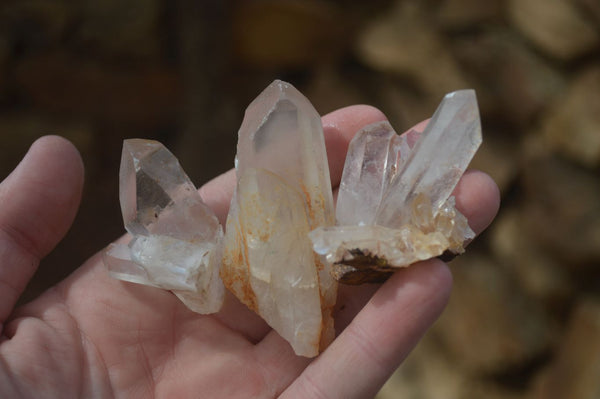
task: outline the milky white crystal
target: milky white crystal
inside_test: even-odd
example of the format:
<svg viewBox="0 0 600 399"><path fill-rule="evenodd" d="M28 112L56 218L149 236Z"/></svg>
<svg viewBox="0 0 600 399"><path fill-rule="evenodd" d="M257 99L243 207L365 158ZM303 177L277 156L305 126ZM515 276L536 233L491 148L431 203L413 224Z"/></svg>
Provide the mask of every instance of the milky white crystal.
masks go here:
<svg viewBox="0 0 600 399"><path fill-rule="evenodd" d="M334 332L331 312L336 300L337 284L328 265L324 265L313 251L307 232L317 227L332 225L334 221L332 193L322 127L320 117L309 101L290 84L275 80L248 107L239 132L236 161L237 184L227 221L221 276L225 284L242 302L255 311L290 344L298 355L315 356L333 340Z"/></svg>
<svg viewBox="0 0 600 399"><path fill-rule="evenodd" d="M132 139L124 141L120 171L120 200L124 223L127 230L133 237L128 245L112 244L105 253L104 260L111 275L122 280L171 290L192 310L204 314L217 312L223 304L224 288L219 276L221 252L222 229L215 215L205 204L174 156L161 143L151 140Z"/></svg>
<svg viewBox="0 0 600 399"><path fill-rule="evenodd" d="M417 261L441 255L446 251L458 253L464 252L463 243L475 237L465 217L455 209L452 192L481 143L481 129L476 98L473 90L463 90L447 94L422 134L413 131L398 137L386 121L368 126L359 131L350 144L340 186L337 207L337 226L316 228L310 234L314 250L323 256L327 263L333 264L334 273L340 281L352 283L379 281L396 268L407 266Z"/></svg>

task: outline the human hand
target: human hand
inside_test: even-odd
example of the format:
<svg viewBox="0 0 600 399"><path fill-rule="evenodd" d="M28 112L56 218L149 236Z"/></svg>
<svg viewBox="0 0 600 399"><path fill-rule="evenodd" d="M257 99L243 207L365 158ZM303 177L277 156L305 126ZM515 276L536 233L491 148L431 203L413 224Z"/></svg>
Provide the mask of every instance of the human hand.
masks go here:
<svg viewBox="0 0 600 399"><path fill-rule="evenodd" d="M383 285L341 286L335 312L337 337L327 350L313 360L296 356L287 342L230 294L219 314L205 316L191 312L170 292L110 279L99 254L93 256L70 276L27 305L13 310L15 303L43 257L56 245L69 228L78 207L83 179L83 167L77 151L65 139L46 136L35 143L19 166L0 186L0 394L2 398L132 397L219 398L354 398L372 398L441 312L448 299L452 279L448 267L440 260L432 259L397 272ZM333 186L339 184L347 146L354 133L365 125L385 118L380 112L368 106L352 106L324 116L323 121ZM499 206L499 191L489 177L481 172L471 171L464 175L455 192L457 207L468 219L473 230L479 233L491 222ZM224 223L235 182L234 172L230 171L207 183L200 191L204 200Z"/></svg>

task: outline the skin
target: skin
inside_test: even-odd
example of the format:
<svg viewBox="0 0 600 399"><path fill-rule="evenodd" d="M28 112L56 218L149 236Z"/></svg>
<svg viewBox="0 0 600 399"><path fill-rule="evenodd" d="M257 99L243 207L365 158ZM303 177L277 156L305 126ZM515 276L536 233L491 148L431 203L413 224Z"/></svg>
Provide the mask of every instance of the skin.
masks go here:
<svg viewBox="0 0 600 399"><path fill-rule="evenodd" d="M14 305L43 257L59 242L70 226L79 205L83 182L83 165L78 153L70 143L60 137L48 136L36 141L18 167L0 185L0 382L0 397L21 398L121 397L126 398L274 398L365 398L374 396L439 315L448 301L452 280L448 266L436 259L425 261L398 272L383 285L341 286L336 310L336 339L324 353L313 359L295 356L289 345L259 318L230 296L219 314L205 316L192 313L169 292L114 280L108 276L99 253L93 256L70 276L30 303L15 309ZM347 146L354 133L362 126L386 118L381 112L369 106L353 106L336 111L323 117L333 187L339 183ZM469 171L464 175L455 192L458 207L477 234L485 229L497 212L499 204L498 188L488 176L478 171ZM206 202L224 223L235 181L234 174L230 170L199 189Z"/></svg>

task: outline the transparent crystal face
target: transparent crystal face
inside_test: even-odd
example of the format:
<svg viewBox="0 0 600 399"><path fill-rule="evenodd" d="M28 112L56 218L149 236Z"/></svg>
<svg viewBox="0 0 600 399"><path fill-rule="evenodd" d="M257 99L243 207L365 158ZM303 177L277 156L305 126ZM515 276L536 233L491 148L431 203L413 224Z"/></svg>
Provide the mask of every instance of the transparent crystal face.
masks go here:
<svg viewBox="0 0 600 399"><path fill-rule="evenodd" d="M125 227L133 237L128 246L112 245L103 257L112 276L125 281L148 285L174 291L192 310L202 313L211 313L220 309L224 296L224 288L218 277L220 247L223 234L222 229L215 215L205 204L174 156L162 144L151 140L132 139L124 141L120 173L120 199Z"/></svg>
<svg viewBox="0 0 600 399"><path fill-rule="evenodd" d="M126 230L134 235L164 235L190 241L215 241L219 223L213 213L203 202L195 187L183 170L174 155L161 144L151 140L132 139L124 141L120 173L120 201Z"/></svg>
<svg viewBox="0 0 600 399"><path fill-rule="evenodd" d="M155 284L173 290L194 290L202 266L206 266L210 252L214 245L197 245L184 241L165 236L139 236L130 241L131 261L144 266L147 273Z"/></svg>
<svg viewBox="0 0 600 399"><path fill-rule="evenodd" d="M417 131L411 131L403 136L398 136L387 120L366 126L357 132L350 144L347 155L340 184L336 209L336 220L338 225L370 225L375 223L375 217L383 196L386 192L391 182L397 174L409 154L411 149L419 135Z"/></svg>
<svg viewBox="0 0 600 399"><path fill-rule="evenodd" d="M322 126L320 117L310 102L290 84L276 80L261 93L248 107L238 134L237 161L236 169L238 174L243 174L247 168L264 169L279 176L289 184L303 192L309 204L316 211L311 214L311 225L333 224L333 202L330 178Z"/></svg>

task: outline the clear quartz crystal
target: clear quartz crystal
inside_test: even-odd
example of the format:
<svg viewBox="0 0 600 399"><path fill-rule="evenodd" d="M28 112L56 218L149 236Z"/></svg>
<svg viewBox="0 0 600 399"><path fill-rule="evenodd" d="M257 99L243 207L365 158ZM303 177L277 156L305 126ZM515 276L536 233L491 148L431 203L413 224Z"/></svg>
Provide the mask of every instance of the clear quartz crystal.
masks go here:
<svg viewBox="0 0 600 399"><path fill-rule="evenodd" d="M439 209L448 199L482 142L481 128L475 90L461 90L447 94L434 114L409 157L386 193L377 212L376 223L392 228L402 226L411 217L405 211L409 202L419 193L426 193L431 201L434 209Z"/></svg>
<svg viewBox="0 0 600 399"><path fill-rule="evenodd" d="M215 215L203 202L199 194L173 155L162 144L151 140L132 139L124 141L120 171L120 202L126 229L133 237L128 245L112 244L105 253L104 260L111 275L122 280L171 290L191 309L199 313L214 313L220 309L224 298L224 287L219 276L221 252L222 229Z"/></svg>
<svg viewBox="0 0 600 399"><path fill-rule="evenodd" d="M255 311L284 338L288 340L296 353L305 356L316 356L333 338L334 332L331 314L337 295L337 284L331 274L330 266L321 263L320 258L314 253L307 232L320 226L331 226L334 220L331 185L320 117L309 101L292 86L282 81L274 81L249 105L240 129L236 161L237 185L228 216L221 273L224 283L242 302Z"/></svg>
<svg viewBox="0 0 600 399"><path fill-rule="evenodd" d="M482 141L477 101L473 90L463 90L447 94L422 134L413 131L398 137L387 123L373 124L362 129L350 144L338 195L337 226L314 229L310 234L314 250L325 258L326 262L334 265L334 273L339 280L352 283L370 281L372 272L389 272L395 268L407 266L417 261L441 255L447 250L455 254L464 252L463 244L475 237L465 217L457 211L451 194ZM380 276L376 274L374 281Z"/></svg>
<svg viewBox="0 0 600 399"><path fill-rule="evenodd" d="M377 210L382 198L390 183L409 154L411 149L420 134L413 130L402 136L397 135L388 121L382 121L367 126L357 132L349 147L343 171L343 176L340 184L336 212L336 220L338 225L369 225L374 223Z"/></svg>

